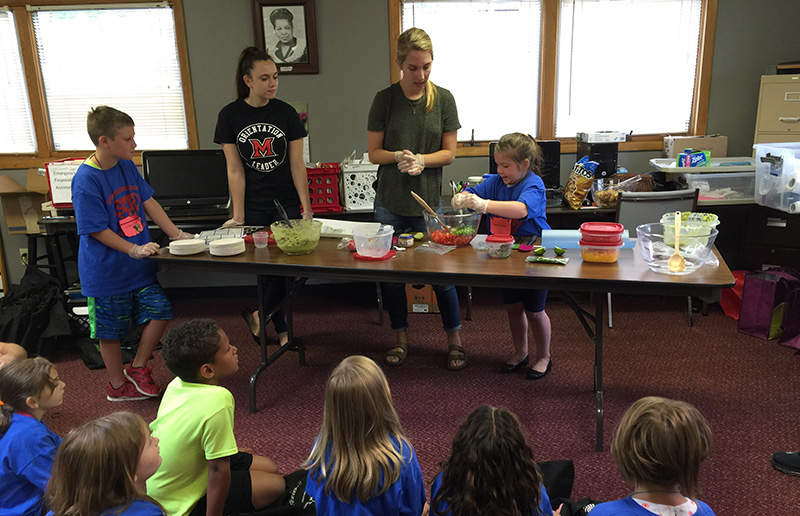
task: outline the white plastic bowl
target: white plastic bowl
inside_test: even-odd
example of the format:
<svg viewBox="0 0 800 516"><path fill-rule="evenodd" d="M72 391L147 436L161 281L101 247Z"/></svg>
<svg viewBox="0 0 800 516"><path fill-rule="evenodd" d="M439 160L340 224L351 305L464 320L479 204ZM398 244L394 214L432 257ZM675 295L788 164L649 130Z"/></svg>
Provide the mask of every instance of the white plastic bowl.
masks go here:
<svg viewBox="0 0 800 516"><path fill-rule="evenodd" d="M357 253L362 256L368 257L379 258L385 256L391 248L394 229L392 225L382 225L377 228L373 225L358 225L353 230L353 235Z"/></svg>

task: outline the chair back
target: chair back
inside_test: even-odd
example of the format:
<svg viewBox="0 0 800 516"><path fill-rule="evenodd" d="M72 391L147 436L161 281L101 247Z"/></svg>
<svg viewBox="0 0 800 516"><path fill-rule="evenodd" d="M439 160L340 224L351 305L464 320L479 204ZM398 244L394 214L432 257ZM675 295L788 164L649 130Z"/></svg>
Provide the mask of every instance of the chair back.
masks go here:
<svg viewBox="0 0 800 516"><path fill-rule="evenodd" d="M636 227L642 224L659 222L664 213L679 211L695 211L700 190L683 190L652 192L620 192L620 196L617 204L616 221L623 225L631 238L636 238Z"/></svg>

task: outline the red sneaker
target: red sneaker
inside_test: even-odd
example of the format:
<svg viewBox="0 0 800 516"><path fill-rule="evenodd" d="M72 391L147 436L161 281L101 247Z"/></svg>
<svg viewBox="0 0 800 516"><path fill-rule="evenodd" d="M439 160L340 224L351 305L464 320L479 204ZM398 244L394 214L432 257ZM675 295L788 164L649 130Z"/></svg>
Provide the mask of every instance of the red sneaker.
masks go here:
<svg viewBox="0 0 800 516"><path fill-rule="evenodd" d="M136 368L131 365L129 365L124 368L124 375L133 385L138 392L149 397L158 397L160 392L151 375L152 367L147 366Z"/></svg>
<svg viewBox="0 0 800 516"><path fill-rule="evenodd" d="M123 385L118 388L113 388L110 383L107 386L107 399L110 401L133 401L149 399L149 397L142 394L138 391L133 383L126 379L123 384Z"/></svg>

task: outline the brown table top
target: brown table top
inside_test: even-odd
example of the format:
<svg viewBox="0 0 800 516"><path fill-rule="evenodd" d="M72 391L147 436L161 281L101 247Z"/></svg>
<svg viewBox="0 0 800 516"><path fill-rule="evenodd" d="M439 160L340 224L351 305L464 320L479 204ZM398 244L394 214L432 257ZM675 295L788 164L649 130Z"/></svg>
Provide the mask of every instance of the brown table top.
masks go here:
<svg viewBox="0 0 800 516"><path fill-rule="evenodd" d="M349 251L336 249L339 238L321 238L318 248L309 255L287 256L273 244L266 248L258 249L249 243L244 253L230 257L215 257L206 252L189 256L174 256L165 248L150 259L166 264L174 264L222 271L284 276L307 277L354 281L414 282L482 287L531 288L572 291L691 296L717 299L722 288L734 286L734 278L724 261L715 250L720 262L718 267L704 266L693 273L685 275L660 274L651 271L637 249L622 249L619 260L612 264L582 262L579 249L568 249L565 256L570 258L568 265L535 264L524 262L529 253L515 251L506 259L489 258L485 251L479 251L469 246L461 247L442 255L421 251L416 244L413 248L398 252L394 258L382 261L358 260Z"/></svg>

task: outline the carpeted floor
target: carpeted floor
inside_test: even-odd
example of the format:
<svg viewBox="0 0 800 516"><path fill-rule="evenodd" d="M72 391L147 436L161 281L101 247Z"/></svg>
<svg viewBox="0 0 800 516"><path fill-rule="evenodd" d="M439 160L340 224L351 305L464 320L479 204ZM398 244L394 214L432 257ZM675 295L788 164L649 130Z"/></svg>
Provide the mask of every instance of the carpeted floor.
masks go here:
<svg viewBox="0 0 800 516"><path fill-rule="evenodd" d="M464 321L462 337L469 354L469 368L456 373L445 368L445 338L438 314L410 315L410 354L401 368L384 367L402 424L417 451L426 481L430 481L449 452L450 442L460 421L479 404L506 406L520 417L538 460L573 458L577 467L573 498L590 497L604 501L625 496L630 490L616 470L608 449L614 426L628 405L643 395L657 395L686 400L698 406L712 425L714 440L711 456L704 466L701 479L702 496L720 516L743 514L797 514L800 509L800 479L776 472L769 464L773 451L800 449L800 363L788 349L738 333L735 322L713 308L707 317L696 315L694 328L686 325L685 298L614 296L614 328L605 331L605 452L594 452L594 395L592 391L593 346L572 312L563 303L549 302L547 309L553 328L552 348L553 370L545 379L535 382L524 381L523 374L501 375L496 371L511 352L510 336L504 308L496 291L476 289L472 321ZM239 348L240 372L224 384L236 395L236 434L239 444L274 459L285 473L297 469L305 459L321 422L324 384L331 369L349 354L362 354L382 363L383 350L394 340L387 321L379 327L373 284L307 286L295 306L295 332L306 344L306 367L299 367L296 354L290 352L259 377L256 415L247 413L247 389L250 373L258 362L258 352L238 312L255 302L248 289L241 298L174 299L175 317L172 326L194 317L214 317ZM67 350L55 361L60 375L67 382L63 406L45 415L46 424L61 435L80 422L116 410L132 410L152 421L159 401L111 403L105 400L105 371L88 371L74 352ZM152 362L157 382L164 387L172 377L157 356Z"/></svg>

